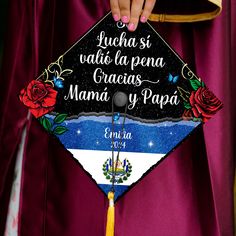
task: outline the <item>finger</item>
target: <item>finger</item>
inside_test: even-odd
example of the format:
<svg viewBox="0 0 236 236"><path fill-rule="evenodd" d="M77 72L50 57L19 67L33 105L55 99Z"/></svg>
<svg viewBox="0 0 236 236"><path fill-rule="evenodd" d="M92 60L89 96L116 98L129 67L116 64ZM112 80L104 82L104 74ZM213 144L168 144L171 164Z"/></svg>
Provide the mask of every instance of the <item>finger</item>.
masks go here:
<svg viewBox="0 0 236 236"><path fill-rule="evenodd" d="M110 0L110 4L113 17L115 21L119 21L120 19L120 10L118 0Z"/></svg>
<svg viewBox="0 0 236 236"><path fill-rule="evenodd" d="M140 21L143 23L145 23L149 17L150 15L151 14L156 2L156 0L146 0L143 12L140 18Z"/></svg>
<svg viewBox="0 0 236 236"><path fill-rule="evenodd" d="M128 23L130 19L130 0L119 0L119 5L120 9L121 19L123 23Z"/></svg>
<svg viewBox="0 0 236 236"><path fill-rule="evenodd" d="M145 0L133 0L131 8L131 14L130 21L128 27L129 30L134 32L137 27L139 20L139 19L142 9L144 1Z"/></svg>

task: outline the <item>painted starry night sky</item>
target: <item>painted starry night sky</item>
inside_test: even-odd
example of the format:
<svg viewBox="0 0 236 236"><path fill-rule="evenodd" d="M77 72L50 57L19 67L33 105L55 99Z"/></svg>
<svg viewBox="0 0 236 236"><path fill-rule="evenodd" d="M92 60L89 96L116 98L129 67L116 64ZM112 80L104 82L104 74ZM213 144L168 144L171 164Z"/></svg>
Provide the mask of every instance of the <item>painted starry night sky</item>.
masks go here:
<svg viewBox="0 0 236 236"><path fill-rule="evenodd" d="M118 91L123 91L129 96L136 95L136 102L133 108L129 108L127 112L133 119L154 120L169 118L179 119L183 113L184 109L183 101L179 98L175 105L171 104L178 96L178 86L188 91L190 85L182 75L182 70L185 63L180 58L153 29L149 24L139 24L138 29L134 32L129 32L126 27L118 28L112 18L110 13L104 19L76 43L68 52L63 55L63 64L62 69L69 69L74 70L72 74L67 76L63 82L65 89L58 89L58 94L55 112L68 114L70 116L78 115L81 113L104 113L111 112L111 102L113 94ZM102 42L102 46L98 46L99 42L98 38L101 37L101 32L104 32L104 36L108 41L115 38L121 42L118 46L109 46L105 47L105 38ZM99 101L99 99L87 99L83 98L91 92L101 95L105 90L109 98L108 101ZM127 66L114 62L118 51L120 51L120 55L126 56L129 62ZM124 42L130 39L135 39L137 46L133 47L124 46ZM108 65L99 62L107 55L109 56L109 60L114 60ZM96 63L88 62L84 62L82 58L94 57L93 56L97 58ZM150 43L150 48L140 49L141 41ZM158 62L158 58L162 58L163 67L159 66ZM147 63L148 58L150 63L145 66L141 66L141 61ZM139 58L139 64L135 66L135 62L137 58ZM117 106L116 111L122 111ZM177 79L171 81L171 77ZM69 96L70 92L74 96ZM154 65L150 62L157 63ZM130 100L129 105L132 105Z"/></svg>

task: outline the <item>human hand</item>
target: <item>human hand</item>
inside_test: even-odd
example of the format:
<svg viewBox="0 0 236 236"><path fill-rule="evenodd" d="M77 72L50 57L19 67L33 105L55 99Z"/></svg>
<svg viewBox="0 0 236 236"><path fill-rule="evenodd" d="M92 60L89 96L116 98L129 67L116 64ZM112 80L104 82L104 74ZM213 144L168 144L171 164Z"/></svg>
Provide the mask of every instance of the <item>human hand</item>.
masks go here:
<svg viewBox="0 0 236 236"><path fill-rule="evenodd" d="M113 17L115 21L117 21L121 20L123 23L128 24L128 30L133 31L135 31L138 25L140 19L140 22L145 23L150 15L153 9L156 2L156 0L110 0L110 4Z"/></svg>

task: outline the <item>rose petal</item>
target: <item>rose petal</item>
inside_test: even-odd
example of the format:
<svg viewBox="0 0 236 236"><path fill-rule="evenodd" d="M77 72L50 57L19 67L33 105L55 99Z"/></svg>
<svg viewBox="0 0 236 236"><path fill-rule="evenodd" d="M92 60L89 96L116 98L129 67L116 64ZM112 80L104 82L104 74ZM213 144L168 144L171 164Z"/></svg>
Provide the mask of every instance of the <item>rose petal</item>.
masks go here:
<svg viewBox="0 0 236 236"><path fill-rule="evenodd" d="M26 93L26 89L25 88L21 90L20 93L19 97L22 102L22 98L25 93Z"/></svg>
<svg viewBox="0 0 236 236"><path fill-rule="evenodd" d="M207 111L203 111L202 114L203 117L210 118L215 114L216 114L216 111L212 112L205 110Z"/></svg>
<svg viewBox="0 0 236 236"><path fill-rule="evenodd" d="M22 103L23 101L23 97L26 92L25 89L23 89L20 91L19 98Z"/></svg>
<svg viewBox="0 0 236 236"><path fill-rule="evenodd" d="M195 93L194 97L195 103L200 104L204 103L203 99L203 95L204 91L203 89L205 89L201 87L199 88L198 89Z"/></svg>
<svg viewBox="0 0 236 236"><path fill-rule="evenodd" d="M33 87L31 92L32 100L35 101L42 101L44 98L45 97L47 96L48 92L46 89L47 88L43 88L41 87L40 87L37 86Z"/></svg>
<svg viewBox="0 0 236 236"><path fill-rule="evenodd" d="M46 108L40 107L42 108L34 109L29 109L32 114L37 118L38 118L50 112L54 109L54 107Z"/></svg>
<svg viewBox="0 0 236 236"><path fill-rule="evenodd" d="M29 98L29 99L33 100L32 94L32 90L33 86L37 86L42 87L45 89L46 89L44 85L41 81L33 80L28 84L27 89L27 91L26 91Z"/></svg>
<svg viewBox="0 0 236 236"><path fill-rule="evenodd" d="M46 97L43 99L42 104L43 107L50 107L55 105L56 101L57 91L53 89L50 87L51 88L46 88L48 89L48 93Z"/></svg>
<svg viewBox="0 0 236 236"><path fill-rule="evenodd" d="M194 115L194 117L199 118L200 114L196 108L194 107L192 107L192 111Z"/></svg>
<svg viewBox="0 0 236 236"><path fill-rule="evenodd" d="M191 109L185 109L184 114L183 112L182 118L185 120L191 120L193 118L193 114Z"/></svg>
<svg viewBox="0 0 236 236"><path fill-rule="evenodd" d="M202 120L204 123L208 121L210 118L204 117L203 116Z"/></svg>
<svg viewBox="0 0 236 236"><path fill-rule="evenodd" d="M202 114L204 111L202 107L198 104L195 104L195 108L196 108L199 114Z"/></svg>
<svg viewBox="0 0 236 236"><path fill-rule="evenodd" d="M195 95L194 91L192 92L191 93L191 94L189 98L190 105L193 107L195 103L194 95Z"/></svg>
<svg viewBox="0 0 236 236"><path fill-rule="evenodd" d="M199 97L200 94L202 94L202 87L199 87L195 92L195 97Z"/></svg>
<svg viewBox="0 0 236 236"><path fill-rule="evenodd" d="M26 93L22 95L24 96L21 97L21 102L22 100L23 104L30 108L36 108L40 107L40 104L36 103L35 103L31 100L29 98L27 94Z"/></svg>

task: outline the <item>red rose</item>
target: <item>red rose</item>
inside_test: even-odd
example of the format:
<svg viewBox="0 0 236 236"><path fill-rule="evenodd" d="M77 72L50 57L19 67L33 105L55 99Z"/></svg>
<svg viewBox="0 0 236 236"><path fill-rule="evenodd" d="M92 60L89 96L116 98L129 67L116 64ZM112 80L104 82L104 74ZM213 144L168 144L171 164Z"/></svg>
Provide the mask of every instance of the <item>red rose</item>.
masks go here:
<svg viewBox="0 0 236 236"><path fill-rule="evenodd" d="M57 91L53 89L51 85L43 83L43 82L35 80L34 80L29 83L29 84L26 89L22 89L20 93L19 97L23 104L27 106L33 115L37 118L43 116L43 115L48 113L54 109L54 106L56 102Z"/></svg>
<svg viewBox="0 0 236 236"><path fill-rule="evenodd" d="M203 122L205 122L211 118L222 106L222 104L220 100L210 91L205 87L200 87L196 90L198 91L192 91L189 100L190 104L192 108L191 109L192 113L193 112L194 117L201 118Z"/></svg>

